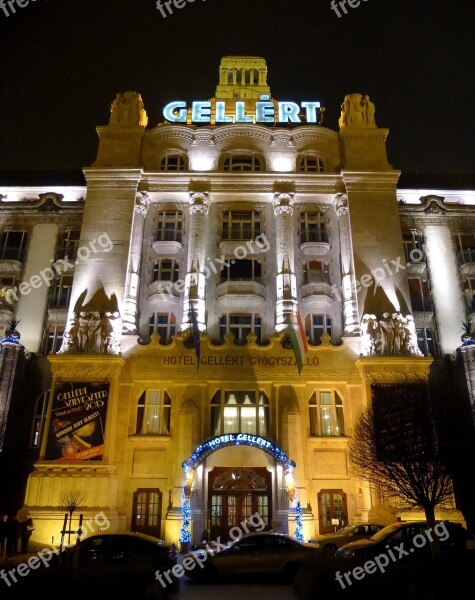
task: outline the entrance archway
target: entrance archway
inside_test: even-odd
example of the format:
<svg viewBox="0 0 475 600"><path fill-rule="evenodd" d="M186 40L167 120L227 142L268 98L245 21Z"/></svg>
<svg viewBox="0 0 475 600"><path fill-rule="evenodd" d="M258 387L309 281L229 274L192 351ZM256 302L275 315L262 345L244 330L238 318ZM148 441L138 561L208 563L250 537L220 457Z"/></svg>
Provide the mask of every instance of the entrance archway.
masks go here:
<svg viewBox="0 0 475 600"><path fill-rule="evenodd" d="M270 529L272 516L272 489L271 474L265 467L233 467L217 466L209 472L207 501L208 505L208 534L211 540L219 538L226 539L230 529L237 526L249 516L258 513L264 522L266 529ZM295 462L291 461L280 447L266 438L245 433L238 432L212 438L201 444L194 450L189 459L183 462L185 480L182 499L184 506L190 507L191 488L196 470L210 454L225 447L234 446L247 446L261 450L271 456L280 468L284 483L287 489L289 500L293 503L295 496L295 486L293 474ZM182 527L181 533L185 539L190 532Z"/></svg>

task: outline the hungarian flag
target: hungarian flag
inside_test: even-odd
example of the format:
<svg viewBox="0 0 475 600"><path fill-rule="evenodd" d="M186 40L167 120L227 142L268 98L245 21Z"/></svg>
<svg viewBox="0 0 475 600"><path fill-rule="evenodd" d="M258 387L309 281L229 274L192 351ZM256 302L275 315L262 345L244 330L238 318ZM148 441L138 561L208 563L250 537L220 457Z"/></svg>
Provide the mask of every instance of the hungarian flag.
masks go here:
<svg viewBox="0 0 475 600"><path fill-rule="evenodd" d="M200 361L200 332L197 317L192 303L190 300L190 313L192 328L192 335L193 347L194 347L197 360L197 369L199 369Z"/></svg>
<svg viewBox="0 0 475 600"><path fill-rule="evenodd" d="M293 349L298 370L300 375L303 366L303 362L308 349L306 336L299 311L297 315L296 323L293 323L291 319L288 319L288 334L290 338Z"/></svg>

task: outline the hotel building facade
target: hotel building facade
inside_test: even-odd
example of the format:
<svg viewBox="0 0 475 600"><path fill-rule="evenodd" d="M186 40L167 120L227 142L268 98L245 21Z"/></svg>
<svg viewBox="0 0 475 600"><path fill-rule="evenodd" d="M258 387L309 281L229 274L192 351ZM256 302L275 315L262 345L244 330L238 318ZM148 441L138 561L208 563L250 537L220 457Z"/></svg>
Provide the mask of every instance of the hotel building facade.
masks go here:
<svg viewBox="0 0 475 600"><path fill-rule="evenodd" d="M281 103L271 97L265 60L255 57L223 57L215 96L208 102L169 104L165 121L150 129L142 97L136 92L119 93L110 108L110 124L98 127L99 146L96 161L83 170L87 185L33 188L7 186L0 189L0 253L3 398L0 406L4 422L15 418L14 367L34 357L36 369L24 408L26 444L36 461L27 478L24 500L33 513L36 539L47 542L62 529L65 491L81 490L84 518L104 511L115 530L134 530L178 541L182 527L182 504L189 502L191 540L226 538L231 528L258 511L269 529L295 534L297 507L301 507L305 539L347 523L374 519L395 520L397 514L382 504L377 490L352 475L346 449L359 411L370 401L374 384L404 385L427 381L433 358L454 352L460 345L460 324L470 319L475 288L475 191L398 189L399 171L389 164L386 151L387 130L376 126L372 100L356 92L343 98L338 132L325 126L318 102ZM300 316L308 346L300 371L287 330ZM20 339L13 334L12 319L19 320Z"/></svg>

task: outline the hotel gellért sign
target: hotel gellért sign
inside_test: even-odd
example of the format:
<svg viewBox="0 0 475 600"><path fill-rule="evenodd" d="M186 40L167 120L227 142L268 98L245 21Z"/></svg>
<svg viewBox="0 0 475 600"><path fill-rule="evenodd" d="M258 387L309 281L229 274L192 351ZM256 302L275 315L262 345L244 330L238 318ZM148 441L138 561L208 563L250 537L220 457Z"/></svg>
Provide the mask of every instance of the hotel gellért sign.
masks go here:
<svg viewBox="0 0 475 600"><path fill-rule="evenodd" d="M255 109L253 114L247 114L246 109L246 102L241 100L234 101L234 114L226 114L226 101L195 101L191 103L191 121L196 124L203 124L248 123L270 124L279 123L297 123L318 124L318 114L324 110L318 101L304 101L299 104L287 101L279 102L272 101L269 94L260 94L260 100L255 101ZM163 116L169 123L187 123L189 106L186 101L172 101L163 108ZM214 103L216 108L212 109Z"/></svg>

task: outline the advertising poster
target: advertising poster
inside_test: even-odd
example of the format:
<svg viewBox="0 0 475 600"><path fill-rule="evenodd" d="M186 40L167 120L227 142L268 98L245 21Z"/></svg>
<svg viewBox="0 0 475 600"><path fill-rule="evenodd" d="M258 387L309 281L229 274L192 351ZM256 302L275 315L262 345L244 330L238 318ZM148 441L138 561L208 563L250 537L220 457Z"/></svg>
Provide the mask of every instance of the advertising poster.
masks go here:
<svg viewBox="0 0 475 600"><path fill-rule="evenodd" d="M46 460L66 461L71 460L101 460L104 452L104 434L109 391L109 382L61 382L56 387L54 392L50 425L45 456Z"/></svg>

